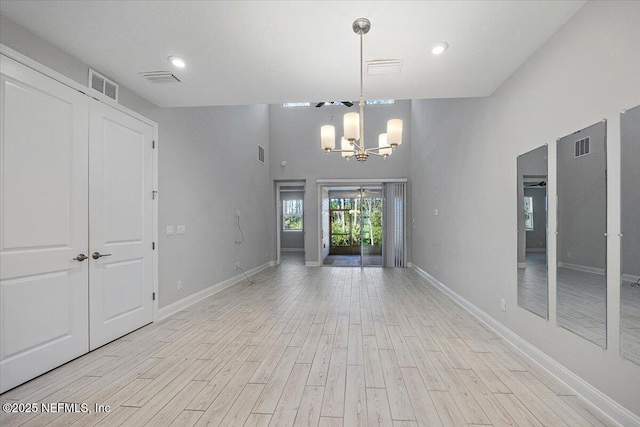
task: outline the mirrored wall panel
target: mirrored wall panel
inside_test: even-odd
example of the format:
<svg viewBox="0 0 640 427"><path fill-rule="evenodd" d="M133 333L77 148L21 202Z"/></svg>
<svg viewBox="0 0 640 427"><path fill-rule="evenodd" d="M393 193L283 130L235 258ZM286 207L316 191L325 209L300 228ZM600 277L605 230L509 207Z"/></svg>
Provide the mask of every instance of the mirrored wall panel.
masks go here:
<svg viewBox="0 0 640 427"><path fill-rule="evenodd" d="M640 105L621 113L621 140L622 150L621 173L622 237L622 257L621 304L621 353L623 357L640 365Z"/></svg>
<svg viewBox="0 0 640 427"><path fill-rule="evenodd" d="M517 192L518 218L518 286L517 292L518 305L523 308L546 319L548 318L547 227L547 158L548 150L547 146L543 146L519 156L517 160L517 177L518 181Z"/></svg>
<svg viewBox="0 0 640 427"><path fill-rule="evenodd" d="M557 321L560 326L569 330L606 349L606 235L606 122L603 121L558 140L557 151Z"/></svg>

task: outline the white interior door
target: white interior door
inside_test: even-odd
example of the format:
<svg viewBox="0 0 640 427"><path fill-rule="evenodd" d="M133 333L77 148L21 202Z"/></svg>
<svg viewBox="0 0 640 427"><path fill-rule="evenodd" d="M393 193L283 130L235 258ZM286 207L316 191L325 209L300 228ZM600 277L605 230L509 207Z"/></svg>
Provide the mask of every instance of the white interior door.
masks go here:
<svg viewBox="0 0 640 427"><path fill-rule="evenodd" d="M88 97L12 60L1 56L0 71L0 219L0 393L62 364L88 351L88 260L73 260L80 254L88 255L88 168L87 122Z"/></svg>
<svg viewBox="0 0 640 427"><path fill-rule="evenodd" d="M90 250L91 254L89 275L90 323L90 349L94 349L151 322L152 318L152 152L153 127L96 101L90 103L90 141L89 145L90 201L89 213L90 229Z"/></svg>

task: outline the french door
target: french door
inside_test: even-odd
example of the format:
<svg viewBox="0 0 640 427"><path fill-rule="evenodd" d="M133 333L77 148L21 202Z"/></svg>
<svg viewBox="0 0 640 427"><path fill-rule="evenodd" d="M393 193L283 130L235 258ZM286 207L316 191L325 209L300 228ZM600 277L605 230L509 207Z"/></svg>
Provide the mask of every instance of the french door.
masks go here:
<svg viewBox="0 0 640 427"><path fill-rule="evenodd" d="M152 321L151 241L152 237L152 127L111 108L8 58L1 56L0 79L0 224L0 393L5 391Z"/></svg>
<svg viewBox="0 0 640 427"><path fill-rule="evenodd" d="M382 187L370 186L362 186L355 188L335 188L329 191L329 213L330 245L329 255L332 260L332 265L349 266L382 266L383 234L383 196Z"/></svg>

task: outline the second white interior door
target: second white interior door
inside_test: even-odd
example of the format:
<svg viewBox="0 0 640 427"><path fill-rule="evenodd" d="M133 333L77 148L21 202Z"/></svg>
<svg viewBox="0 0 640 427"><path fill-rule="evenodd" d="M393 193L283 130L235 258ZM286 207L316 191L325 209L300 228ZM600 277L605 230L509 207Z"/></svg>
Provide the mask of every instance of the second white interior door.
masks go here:
<svg viewBox="0 0 640 427"><path fill-rule="evenodd" d="M89 245L91 254L89 275L90 349L94 349L152 321L152 207L152 153L153 127L97 101L92 101L90 108L89 189L89 218L90 228Z"/></svg>

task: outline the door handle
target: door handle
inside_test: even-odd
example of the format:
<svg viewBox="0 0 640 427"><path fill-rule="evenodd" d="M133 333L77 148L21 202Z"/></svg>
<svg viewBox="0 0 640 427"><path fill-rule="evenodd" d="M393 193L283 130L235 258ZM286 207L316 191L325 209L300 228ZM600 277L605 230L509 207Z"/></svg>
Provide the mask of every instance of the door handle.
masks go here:
<svg viewBox="0 0 640 427"><path fill-rule="evenodd" d="M75 260L79 262L81 262L88 258L88 256L87 256L82 253L81 253L77 255L78 256L72 259Z"/></svg>
<svg viewBox="0 0 640 427"><path fill-rule="evenodd" d="M110 255L112 254L100 254L99 252L95 252L92 254L92 258L97 260L98 259L102 257L112 256Z"/></svg>

